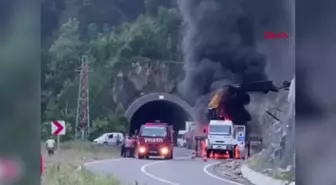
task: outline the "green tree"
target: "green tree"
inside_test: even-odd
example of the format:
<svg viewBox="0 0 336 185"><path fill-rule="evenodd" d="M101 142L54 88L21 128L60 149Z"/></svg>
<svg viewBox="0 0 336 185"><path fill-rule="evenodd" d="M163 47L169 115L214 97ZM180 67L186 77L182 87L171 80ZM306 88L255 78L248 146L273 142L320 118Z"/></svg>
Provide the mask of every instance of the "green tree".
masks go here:
<svg viewBox="0 0 336 185"><path fill-rule="evenodd" d="M89 82L90 116L92 126L90 138L96 137L104 132L115 131L128 131L129 125L128 120L123 116L125 108L112 101L112 88L118 72L128 67L134 60L141 61L156 61L177 60L181 59L178 46L180 41L180 36L179 29L181 22L179 12L172 5L171 1L164 3L159 3L159 1L146 1L146 11L138 12L136 17L131 21L125 22L103 21L105 16L107 16L107 12L97 15L91 11L107 3L112 3L113 8L107 6L103 11L115 11L122 17L122 20L126 20L123 11L131 11L124 7L123 3L127 4L128 8L133 7L124 1L113 1L108 2L104 0L99 5L94 1L82 7L80 5L79 10L73 9L66 11L80 11L67 14L70 15L85 15L81 11L84 9L90 10L91 13L77 19L70 19L60 26L56 36L49 48L43 48L42 81L42 115L44 123L54 119L61 119L71 123L71 129L75 128L77 108L79 77L78 69L80 69L80 55L85 54L88 56L89 66ZM74 130L67 132L70 133L74 135ZM93 16L91 19L86 16Z"/></svg>
<svg viewBox="0 0 336 185"><path fill-rule="evenodd" d="M80 40L80 36L78 32L79 26L79 22L74 19L68 19L70 20L61 26L58 37L50 48L48 53L49 55L45 62L46 64L44 75L44 81L42 85L42 93L43 101L45 104L45 108L43 114L43 121L49 121L55 119L60 119L74 123L75 123L78 87L78 82L76 70L80 67L78 56L86 45Z"/></svg>

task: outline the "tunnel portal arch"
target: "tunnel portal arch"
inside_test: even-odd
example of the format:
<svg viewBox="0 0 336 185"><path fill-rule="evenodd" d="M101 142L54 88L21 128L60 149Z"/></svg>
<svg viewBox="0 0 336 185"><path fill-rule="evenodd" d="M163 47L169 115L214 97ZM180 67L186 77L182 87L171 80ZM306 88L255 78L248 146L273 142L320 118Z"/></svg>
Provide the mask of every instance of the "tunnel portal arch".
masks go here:
<svg viewBox="0 0 336 185"><path fill-rule="evenodd" d="M196 121L196 116L192 107L185 101L178 96L166 93L149 93L138 98L134 100L129 107L125 110L125 116L128 120L130 124L129 132L133 133L135 129L139 129L142 124L153 121L158 120L166 122L170 125L173 125L176 134L177 134L177 130L181 130L185 129L185 121Z"/></svg>

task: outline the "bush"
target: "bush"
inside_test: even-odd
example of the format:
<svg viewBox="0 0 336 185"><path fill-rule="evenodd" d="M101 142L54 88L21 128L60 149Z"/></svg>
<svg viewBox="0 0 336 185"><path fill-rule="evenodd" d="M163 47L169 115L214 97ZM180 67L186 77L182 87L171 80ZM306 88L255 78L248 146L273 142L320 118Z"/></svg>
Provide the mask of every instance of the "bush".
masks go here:
<svg viewBox="0 0 336 185"><path fill-rule="evenodd" d="M120 149L116 146L107 146L107 147L99 145L94 145L93 143L85 141L68 141L60 144L62 145L60 145L61 150L73 150L87 152L92 152L92 151L101 153L105 153L113 151L114 152Z"/></svg>

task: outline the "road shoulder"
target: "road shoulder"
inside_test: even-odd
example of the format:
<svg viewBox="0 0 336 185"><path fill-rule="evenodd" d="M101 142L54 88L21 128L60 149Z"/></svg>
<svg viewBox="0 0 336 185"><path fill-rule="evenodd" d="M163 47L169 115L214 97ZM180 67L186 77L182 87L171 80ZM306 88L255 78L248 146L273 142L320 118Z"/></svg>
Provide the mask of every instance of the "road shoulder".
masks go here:
<svg viewBox="0 0 336 185"><path fill-rule="evenodd" d="M239 163L233 163L233 161L231 160L224 160L220 162L213 166L213 174L221 178L222 178L235 182L239 184L249 185L253 185L252 183L243 177L240 171L240 160ZM233 165L235 164L236 166Z"/></svg>

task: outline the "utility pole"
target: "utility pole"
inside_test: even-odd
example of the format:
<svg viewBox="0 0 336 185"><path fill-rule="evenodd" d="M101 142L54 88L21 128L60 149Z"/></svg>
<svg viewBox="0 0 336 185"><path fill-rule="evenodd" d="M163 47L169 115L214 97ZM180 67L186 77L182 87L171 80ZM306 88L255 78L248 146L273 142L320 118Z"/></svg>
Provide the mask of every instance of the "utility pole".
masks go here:
<svg viewBox="0 0 336 185"><path fill-rule="evenodd" d="M88 57L84 54L81 59L80 77L79 82L78 98L77 107L76 126L75 135L75 139L78 140L84 140L88 139L89 131L90 133L89 103L89 94L88 67Z"/></svg>

